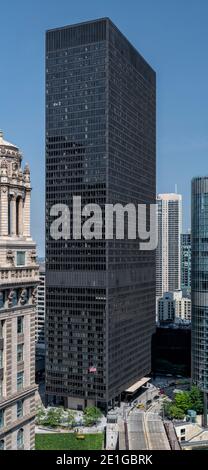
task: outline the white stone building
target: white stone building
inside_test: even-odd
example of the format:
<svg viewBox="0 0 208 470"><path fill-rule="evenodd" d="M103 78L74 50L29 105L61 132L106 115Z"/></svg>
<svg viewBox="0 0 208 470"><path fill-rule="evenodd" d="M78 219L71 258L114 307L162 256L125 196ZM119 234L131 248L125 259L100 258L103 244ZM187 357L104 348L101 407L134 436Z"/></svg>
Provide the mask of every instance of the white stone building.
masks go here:
<svg viewBox="0 0 208 470"><path fill-rule="evenodd" d="M39 283L37 289L37 294L36 315L36 323L35 334L36 346L36 350L40 355L42 352L43 356L45 352L45 264L41 262L39 269Z"/></svg>
<svg viewBox="0 0 208 470"><path fill-rule="evenodd" d="M189 323L191 320L191 297L184 297L182 291L178 290L173 292L165 292L162 297L158 299L158 318L159 322L169 322L177 324L184 323Z"/></svg>
<svg viewBox="0 0 208 470"><path fill-rule="evenodd" d="M157 196L158 216L158 246L156 252L156 296L161 297L164 292L179 290L181 287L181 243L182 221L182 196L175 193L160 194Z"/></svg>
<svg viewBox="0 0 208 470"><path fill-rule="evenodd" d="M17 146L5 141L0 131L0 449L10 450L21 449L34 449L35 433L34 425L35 411L35 395L36 391L35 378L35 309L37 284L39 276L36 260L36 246L30 235L30 196L31 192L30 179L30 171L27 164L22 171L21 164L22 156Z"/></svg>

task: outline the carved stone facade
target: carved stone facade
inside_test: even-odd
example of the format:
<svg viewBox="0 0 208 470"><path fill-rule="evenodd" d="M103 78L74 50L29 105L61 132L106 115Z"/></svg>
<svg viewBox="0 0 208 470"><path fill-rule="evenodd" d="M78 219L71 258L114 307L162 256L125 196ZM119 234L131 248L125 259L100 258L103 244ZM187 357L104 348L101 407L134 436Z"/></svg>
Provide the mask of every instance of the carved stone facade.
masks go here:
<svg viewBox="0 0 208 470"><path fill-rule="evenodd" d="M0 130L0 449L10 450L21 449L34 449L35 441L35 395L36 391L35 378L35 299L39 274L38 266L36 262L36 246L30 235L30 171L27 164L23 171L21 167L22 155L18 148L3 139L3 135Z"/></svg>

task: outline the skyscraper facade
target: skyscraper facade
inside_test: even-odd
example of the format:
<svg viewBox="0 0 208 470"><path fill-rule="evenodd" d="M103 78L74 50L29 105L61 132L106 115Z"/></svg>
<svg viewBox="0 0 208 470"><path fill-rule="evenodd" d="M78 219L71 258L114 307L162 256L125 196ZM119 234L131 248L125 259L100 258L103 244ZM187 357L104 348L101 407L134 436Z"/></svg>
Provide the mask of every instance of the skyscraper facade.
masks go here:
<svg viewBox="0 0 208 470"><path fill-rule="evenodd" d="M155 203L155 72L108 18L48 31L46 37L46 265L46 391L49 402L63 403L69 407L82 408L87 405L97 403L107 407L124 390L151 370L151 339L154 329L155 307L155 253L151 251L139 251L139 240L77 240L72 237L68 240L54 240L50 235L50 224L54 218L50 216L51 207L58 203L65 203L72 209L72 196L81 196L83 205L96 202L102 209L106 203L147 203Z"/></svg>
<svg viewBox="0 0 208 470"><path fill-rule="evenodd" d="M180 194L160 194L157 196L158 214L158 246L156 252L156 293L157 297L163 296L164 292L180 290L181 284L181 243L182 221L182 198Z"/></svg>
<svg viewBox="0 0 208 470"><path fill-rule="evenodd" d="M192 269L191 273L192 277L191 295L192 299L192 376L193 382L197 384L204 393L205 401L205 411L204 416L206 425L207 419L207 403L208 381L208 177L197 177L192 180L192 221L191 232L192 236L191 240L192 256Z"/></svg>
<svg viewBox="0 0 208 470"><path fill-rule="evenodd" d="M27 164L23 171L21 167L22 156L17 146L5 141L0 131L0 280L0 410L0 449L9 450L23 449L27 450L34 449L35 441L35 395L36 391L35 378L35 306L38 277L38 266L36 262L36 246L30 235L30 171Z"/></svg>
<svg viewBox="0 0 208 470"><path fill-rule="evenodd" d="M183 291L190 292L191 290L191 234L189 233L182 233L181 238L181 288Z"/></svg>

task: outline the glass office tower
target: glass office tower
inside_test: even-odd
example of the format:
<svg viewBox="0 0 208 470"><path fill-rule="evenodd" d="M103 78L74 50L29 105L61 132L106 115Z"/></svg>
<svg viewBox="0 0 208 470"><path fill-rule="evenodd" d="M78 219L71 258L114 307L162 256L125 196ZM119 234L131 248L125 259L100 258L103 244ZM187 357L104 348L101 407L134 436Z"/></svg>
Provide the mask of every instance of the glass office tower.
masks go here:
<svg viewBox="0 0 208 470"><path fill-rule="evenodd" d="M87 203L97 203L103 208L106 203L135 203L155 203L155 73L147 63L108 18L48 31L46 35L46 339L46 391L49 402L62 403L68 407L79 408L96 403L107 408L126 389L151 370L151 341L155 319L155 251L139 251L139 240L77 240L72 235L70 240L53 240L50 235L50 225L54 218L50 216L50 209L56 203L66 203L72 211L72 196L82 196L82 207Z"/></svg>
<svg viewBox="0 0 208 470"><path fill-rule="evenodd" d="M192 282L191 292L192 294L192 377L193 381L204 393L204 424L207 425L207 403L208 381L208 177L197 177L192 180L192 236L191 240L192 256L192 272L191 270Z"/></svg>

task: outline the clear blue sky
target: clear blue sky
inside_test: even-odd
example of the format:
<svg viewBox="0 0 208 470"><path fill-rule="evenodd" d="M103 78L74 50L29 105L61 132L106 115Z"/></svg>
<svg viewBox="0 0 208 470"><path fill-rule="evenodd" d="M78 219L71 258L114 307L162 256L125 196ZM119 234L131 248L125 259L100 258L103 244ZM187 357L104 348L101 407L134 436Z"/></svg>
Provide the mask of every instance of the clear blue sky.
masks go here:
<svg viewBox="0 0 208 470"><path fill-rule="evenodd" d="M18 144L23 150L25 160L31 165L33 190L32 199L32 233L38 244L40 254L44 254L44 34L46 29L105 16L109 16L157 72L157 162L158 192L173 192L176 182L184 200L184 229L190 227L190 181L193 175L208 174L208 56L207 52L208 38L208 0L58 0L10 0L1 3L0 12L0 127L5 131L5 138Z"/></svg>

